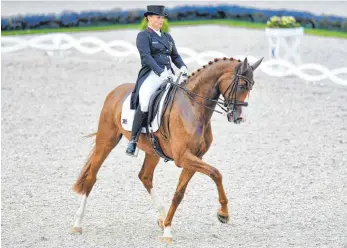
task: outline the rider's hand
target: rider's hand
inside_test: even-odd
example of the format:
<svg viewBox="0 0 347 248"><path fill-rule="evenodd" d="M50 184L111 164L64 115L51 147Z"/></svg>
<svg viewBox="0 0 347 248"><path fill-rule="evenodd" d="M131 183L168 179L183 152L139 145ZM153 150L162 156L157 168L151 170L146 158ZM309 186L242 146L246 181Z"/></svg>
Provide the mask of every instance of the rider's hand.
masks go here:
<svg viewBox="0 0 347 248"><path fill-rule="evenodd" d="M162 82L163 81L170 77L169 71L168 71L166 67L165 66L164 71L160 74L160 78Z"/></svg>
<svg viewBox="0 0 347 248"><path fill-rule="evenodd" d="M183 74L181 75L187 77L188 75L188 70L186 66L182 66L180 69L180 72Z"/></svg>

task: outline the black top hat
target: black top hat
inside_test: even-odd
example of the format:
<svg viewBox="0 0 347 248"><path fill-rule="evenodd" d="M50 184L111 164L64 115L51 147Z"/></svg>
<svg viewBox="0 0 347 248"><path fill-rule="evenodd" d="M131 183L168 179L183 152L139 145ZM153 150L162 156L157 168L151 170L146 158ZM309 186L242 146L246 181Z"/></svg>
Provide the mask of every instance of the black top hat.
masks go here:
<svg viewBox="0 0 347 248"><path fill-rule="evenodd" d="M167 13L164 13L164 9L165 7L161 5L148 5L147 8L147 12L144 13L144 15L145 17L149 15L156 15L163 16L167 16Z"/></svg>

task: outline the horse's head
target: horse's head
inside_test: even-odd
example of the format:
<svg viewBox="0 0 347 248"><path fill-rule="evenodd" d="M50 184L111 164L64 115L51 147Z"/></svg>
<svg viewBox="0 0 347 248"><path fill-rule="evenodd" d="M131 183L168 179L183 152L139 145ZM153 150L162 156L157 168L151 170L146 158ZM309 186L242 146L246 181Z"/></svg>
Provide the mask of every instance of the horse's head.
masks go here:
<svg viewBox="0 0 347 248"><path fill-rule="evenodd" d="M254 84L253 75L253 71L259 66L263 59L263 58L259 60L252 65L249 65L246 57L243 62L239 63L234 71L233 79L228 78L221 81L219 85L219 91L222 92L225 102L225 107L227 107L227 117L229 122L234 122L236 125L246 120L242 115L242 108L248 106L248 103L245 101L251 90Z"/></svg>

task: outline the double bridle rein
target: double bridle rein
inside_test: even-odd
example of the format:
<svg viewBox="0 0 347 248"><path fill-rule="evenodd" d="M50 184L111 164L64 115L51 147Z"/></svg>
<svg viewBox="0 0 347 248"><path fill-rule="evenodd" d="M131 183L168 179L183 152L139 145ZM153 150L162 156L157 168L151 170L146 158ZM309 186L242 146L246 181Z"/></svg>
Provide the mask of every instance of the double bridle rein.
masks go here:
<svg viewBox="0 0 347 248"><path fill-rule="evenodd" d="M228 96L225 100L220 98L217 100L202 96L188 90L182 86L178 84L180 78L182 73L178 77L176 82L171 81L170 83L183 90L193 101L202 106L213 111L223 115L227 115L236 110L237 107L240 106L247 107L249 102L238 101L236 98L237 93L240 93L246 91L251 90L254 84L254 81L249 79L245 76L240 74L237 72L233 80L227 88L222 95L225 97L226 92L230 89ZM215 109L205 105L197 101L196 101L195 97L199 97L203 99L211 102L215 102L224 112L224 113ZM239 85L240 79L244 80L247 84Z"/></svg>

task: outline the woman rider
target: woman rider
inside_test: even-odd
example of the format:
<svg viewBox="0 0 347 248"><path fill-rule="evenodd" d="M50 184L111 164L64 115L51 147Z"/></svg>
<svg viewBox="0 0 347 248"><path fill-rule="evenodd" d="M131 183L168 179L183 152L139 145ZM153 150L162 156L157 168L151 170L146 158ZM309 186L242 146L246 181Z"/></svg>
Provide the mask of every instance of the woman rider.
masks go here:
<svg viewBox="0 0 347 248"><path fill-rule="evenodd" d="M140 54L142 67L138 75L136 84L131 96L131 104L130 108L136 110L132 127L131 138L126 151L126 154L133 156L136 149L136 146L141 129L144 124L148 114L148 106L151 95L159 88L163 81L174 74L174 72L171 66L170 58L177 68L179 68L183 75L187 74L187 68L177 50L173 39L170 34L160 31L164 21L164 16L168 16L164 11L164 6L158 5L149 5L144 15L148 22L148 28L137 35L136 45Z"/></svg>

